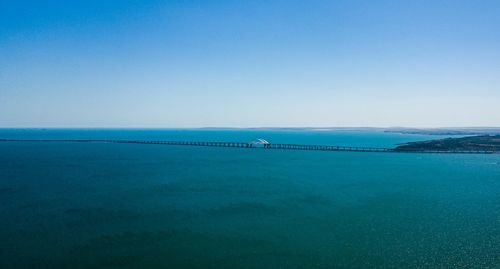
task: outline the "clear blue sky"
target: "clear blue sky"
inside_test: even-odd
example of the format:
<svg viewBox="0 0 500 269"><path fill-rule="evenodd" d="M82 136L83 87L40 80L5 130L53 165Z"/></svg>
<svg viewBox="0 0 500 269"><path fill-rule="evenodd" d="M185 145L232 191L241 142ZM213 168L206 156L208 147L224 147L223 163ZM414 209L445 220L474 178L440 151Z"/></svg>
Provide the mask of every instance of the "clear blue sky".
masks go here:
<svg viewBox="0 0 500 269"><path fill-rule="evenodd" d="M275 126L500 126L500 0L448 0L390 1L378 0L312 1L308 0L256 1L93 1L42 1L0 0L0 127L194 127L217 126L240 127Z"/></svg>

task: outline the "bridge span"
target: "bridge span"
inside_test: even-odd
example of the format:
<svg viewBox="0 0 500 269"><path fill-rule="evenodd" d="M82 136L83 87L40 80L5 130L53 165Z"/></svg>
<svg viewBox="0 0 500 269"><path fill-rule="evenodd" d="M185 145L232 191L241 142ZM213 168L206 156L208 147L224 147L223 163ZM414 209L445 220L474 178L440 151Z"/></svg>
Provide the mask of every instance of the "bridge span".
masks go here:
<svg viewBox="0 0 500 269"><path fill-rule="evenodd" d="M394 148L366 147L337 146L329 145L286 144L280 144L270 143L263 139L258 139L257 141L247 142L233 142L211 141L179 141L157 140L137 140L115 139L0 139L0 142L43 142L52 143L56 142L69 143L109 143L132 144L144 144L163 145L186 146L215 147L244 148L258 148L265 149L288 150L324 151L360 152L377 152L412 153L444 153L467 154L491 154L496 152L490 151L474 150L455 150L451 151L433 150L414 150L408 151L398 150Z"/></svg>

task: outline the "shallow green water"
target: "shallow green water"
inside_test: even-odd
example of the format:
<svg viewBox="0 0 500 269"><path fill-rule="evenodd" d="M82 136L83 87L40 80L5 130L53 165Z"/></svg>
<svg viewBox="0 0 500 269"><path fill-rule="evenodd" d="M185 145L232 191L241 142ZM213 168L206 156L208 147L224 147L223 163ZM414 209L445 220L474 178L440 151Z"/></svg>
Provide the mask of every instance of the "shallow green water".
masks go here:
<svg viewBox="0 0 500 269"><path fill-rule="evenodd" d="M291 151L146 145L47 143L0 143L0 268L500 268L500 155L459 155ZM65 130L0 130L0 137L11 138L89 138L129 138L223 140L245 141L262 137L277 143L304 143L363 146L389 146L407 141L428 139L428 136L407 136L395 134L355 132L239 131L123 130L119 131Z"/></svg>

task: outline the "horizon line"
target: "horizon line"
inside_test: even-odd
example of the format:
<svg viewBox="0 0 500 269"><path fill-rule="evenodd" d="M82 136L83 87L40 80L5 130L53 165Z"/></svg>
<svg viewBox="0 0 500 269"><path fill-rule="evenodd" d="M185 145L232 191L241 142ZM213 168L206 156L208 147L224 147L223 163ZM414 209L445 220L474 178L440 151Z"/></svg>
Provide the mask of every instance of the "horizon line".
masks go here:
<svg viewBox="0 0 500 269"><path fill-rule="evenodd" d="M0 129L500 129L500 126L456 126L448 127L444 126L436 127L425 127L403 126L391 126L387 127L383 126L317 126L319 127L312 126L285 126L281 127L277 126L261 126L255 127L247 126L249 127L231 126L204 126L182 127L153 127L125 126L121 127L115 126L112 127L96 126L89 127L83 126L64 127L60 126L30 126L26 127L22 126L8 126L4 127L0 126Z"/></svg>

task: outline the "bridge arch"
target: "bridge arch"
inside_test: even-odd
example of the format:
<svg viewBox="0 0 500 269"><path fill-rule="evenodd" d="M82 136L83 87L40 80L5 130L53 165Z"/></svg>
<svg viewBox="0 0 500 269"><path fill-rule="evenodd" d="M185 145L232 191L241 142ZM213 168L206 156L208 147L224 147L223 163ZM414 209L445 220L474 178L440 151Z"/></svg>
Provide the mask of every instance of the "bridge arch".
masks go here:
<svg viewBox="0 0 500 269"><path fill-rule="evenodd" d="M267 148L270 144L271 143L266 140L261 138L257 139L248 143L252 145L252 147L258 147Z"/></svg>

